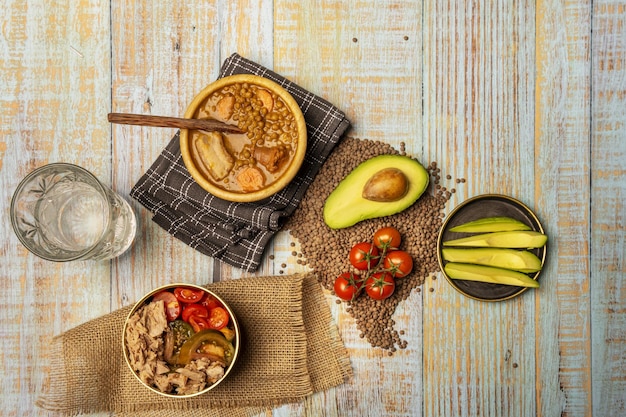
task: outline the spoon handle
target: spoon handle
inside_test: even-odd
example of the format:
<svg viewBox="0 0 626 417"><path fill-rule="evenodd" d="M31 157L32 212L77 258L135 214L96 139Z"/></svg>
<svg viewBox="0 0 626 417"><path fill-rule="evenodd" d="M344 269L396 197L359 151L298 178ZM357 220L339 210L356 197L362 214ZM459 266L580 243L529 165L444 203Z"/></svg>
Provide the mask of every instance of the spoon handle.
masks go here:
<svg viewBox="0 0 626 417"><path fill-rule="evenodd" d="M169 127L187 129L193 129L209 131L216 131L232 133L243 133L237 126L227 124L214 119L190 119L162 116L145 115L125 113L108 113L108 121L112 123L134 125L157 127Z"/></svg>

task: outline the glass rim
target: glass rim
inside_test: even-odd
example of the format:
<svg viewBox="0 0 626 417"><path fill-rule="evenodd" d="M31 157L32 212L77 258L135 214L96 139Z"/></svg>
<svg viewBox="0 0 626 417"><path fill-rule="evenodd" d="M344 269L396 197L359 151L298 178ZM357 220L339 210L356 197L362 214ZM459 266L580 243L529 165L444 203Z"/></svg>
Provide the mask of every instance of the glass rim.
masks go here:
<svg viewBox="0 0 626 417"><path fill-rule="evenodd" d="M52 162L38 167L29 172L18 184L14 191L12 196L9 210L10 210L11 223L15 234L26 249L31 253L45 260L57 262L66 262L84 259L86 258L99 247L102 238L105 232L99 237L98 241L83 251L77 252L75 256L59 259L44 252L38 251L34 248L23 235L18 226L18 222L16 214L15 206L21 193L34 177L46 171L57 167L80 171L94 181L97 186L98 192L103 196L108 203L109 199L107 189L94 174L85 168L72 163L62 162ZM105 204L105 208L107 212L105 230L106 231L111 223L111 212L109 204Z"/></svg>

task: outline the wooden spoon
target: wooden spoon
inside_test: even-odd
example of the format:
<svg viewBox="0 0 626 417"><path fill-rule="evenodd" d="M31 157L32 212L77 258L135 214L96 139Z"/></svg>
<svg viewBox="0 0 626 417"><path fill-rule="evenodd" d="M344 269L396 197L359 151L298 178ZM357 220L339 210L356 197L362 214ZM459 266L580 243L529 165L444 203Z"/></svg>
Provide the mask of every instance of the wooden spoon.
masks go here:
<svg viewBox="0 0 626 417"><path fill-rule="evenodd" d="M210 131L217 131L229 133L244 133L236 126L227 124L214 119L189 119L172 117L121 113L108 113L108 121L112 123L134 125L157 127L171 127L185 129L192 129Z"/></svg>

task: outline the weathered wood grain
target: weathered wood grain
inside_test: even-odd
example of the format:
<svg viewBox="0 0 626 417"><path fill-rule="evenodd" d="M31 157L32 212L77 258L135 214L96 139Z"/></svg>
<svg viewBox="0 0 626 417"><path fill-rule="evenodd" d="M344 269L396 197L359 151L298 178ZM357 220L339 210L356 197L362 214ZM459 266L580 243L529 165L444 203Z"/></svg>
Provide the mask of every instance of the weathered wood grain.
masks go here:
<svg viewBox="0 0 626 417"><path fill-rule="evenodd" d="M535 309L535 323L537 334L535 348L537 353L536 390L537 414L543 416L561 415L591 415L591 335L589 286L590 282L589 268L590 190L589 174L590 122L590 53L591 47L590 2L571 3L550 1L537 2L536 57L535 164L536 168L535 197L539 216L545 220L547 233L552 237L549 245L544 292L537 297Z"/></svg>
<svg viewBox="0 0 626 417"><path fill-rule="evenodd" d="M425 3L424 38L424 131L429 140L425 142L426 153L454 178L467 178L467 183L458 186L450 208L467 198L487 193L512 195L533 207L534 155L533 121L534 25L535 14L532 6L526 3L445 1ZM443 279L428 284L434 291L424 291L424 416L531 415L535 413L534 392L535 364L533 304L536 295L532 292L502 303L480 303L453 291Z"/></svg>
<svg viewBox="0 0 626 417"><path fill-rule="evenodd" d="M594 415L626 415L626 284L624 280L626 273L626 181L626 2L600 1L593 3L593 17L591 114L591 169L590 248L590 258L591 350L591 381L592 411Z"/></svg>
<svg viewBox="0 0 626 417"><path fill-rule="evenodd" d="M400 149L400 142L405 142L407 151L422 159L421 114L421 61L421 4L417 1L392 2L360 1L356 3L341 1L312 2L275 1L275 32L274 37L275 69L311 91L327 99L345 112L352 123L351 136L385 141ZM404 329L409 347L391 357L371 347L364 339L360 339L354 321L345 311L343 306L331 305L343 339L348 346L355 375L353 382L324 393L316 394L304 407L284 407L276 411L276 416L308 416L331 415L351 416L380 415L420 415L422 399L421 374L421 324L422 308L419 294L414 294L394 317L398 329ZM406 369L411 369L411 377L406 376Z"/></svg>
<svg viewBox="0 0 626 417"><path fill-rule="evenodd" d="M626 413L626 298L624 289L626 162L626 6L623 1L545 0L526 2L331 0L311 1L264 0L159 2L129 0L58 2L6 0L0 20L0 206L7 214L11 195L23 175L46 162L65 161L83 165L129 200L138 215L138 237L132 249L114 262L53 264L29 255L14 235L7 217L0 225L2 260L0 267L0 416L49 415L33 405L38 392L48 384L49 340L63 331L132 302L157 285L178 281L202 284L215 280L236 279L247 274L197 253L156 226L145 209L127 195L176 131L171 129L109 125L106 116L109 111L180 116L195 93L216 78L222 61L235 51L282 74L342 108L353 123L350 135L389 142L424 162L437 161L456 189L448 208L481 193L504 193L520 199L534 209L550 236L548 258L539 289L503 303L479 303L456 293L441 276L430 278L399 307L394 318L409 344L390 358L360 338L354 321L330 295L327 300L351 356L355 377L348 384L314 395L301 404L281 406L261 415L278 417L297 416L612 416ZM301 250L288 231L281 231L272 242L257 275L294 273L306 270L290 252ZM454 178L467 178L465 184L453 184Z"/></svg>
<svg viewBox="0 0 626 417"><path fill-rule="evenodd" d="M216 5L208 2L192 7L183 3L162 2L157 4L149 2L120 1L113 3L111 22L112 42L115 46L112 50L112 111L175 116L182 117L188 104L197 92L217 77L220 63L219 48L219 11ZM140 219L137 240L126 260L115 261L112 279L114 308L132 303L152 288L172 282L206 283L211 281L214 264L213 260L194 251L153 223L147 210L135 201L131 201ZM117 187L127 195L133 185L155 160L177 130L171 129L112 125L113 170Z"/></svg>
<svg viewBox="0 0 626 417"><path fill-rule="evenodd" d="M0 401L0 414L5 415L25 416L39 413L34 406L36 395L48 381L43 377L49 369L48 346L52 337L89 319L110 312L110 268L108 264L83 262L56 264L41 260L29 254L13 233L8 216L10 198L20 179L33 169L46 163L61 161L80 164L91 171L106 184L111 184L110 135L106 117L109 100L110 49L109 8L107 3L80 2L81 7L65 2L51 4L44 1L4 1L0 18L0 136L1 161L0 186L3 221L0 227L2 239L2 261L0 265L0 351L2 382Z"/></svg>

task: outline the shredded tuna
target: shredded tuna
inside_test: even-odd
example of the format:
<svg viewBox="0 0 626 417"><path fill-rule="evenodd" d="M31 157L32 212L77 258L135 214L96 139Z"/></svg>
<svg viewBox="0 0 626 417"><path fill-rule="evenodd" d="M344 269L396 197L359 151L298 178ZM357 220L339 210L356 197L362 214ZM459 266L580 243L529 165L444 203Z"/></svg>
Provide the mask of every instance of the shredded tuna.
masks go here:
<svg viewBox="0 0 626 417"><path fill-rule="evenodd" d="M197 393L222 378L224 374L224 368L219 362L212 362L205 358L193 360L183 368L170 367L164 359L165 345L165 335L168 330L168 325L163 301L156 301L145 305L130 317L126 330L126 344L129 361L132 367L143 382L165 393L171 393L181 395Z"/></svg>

